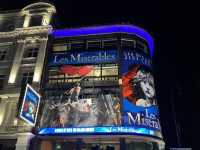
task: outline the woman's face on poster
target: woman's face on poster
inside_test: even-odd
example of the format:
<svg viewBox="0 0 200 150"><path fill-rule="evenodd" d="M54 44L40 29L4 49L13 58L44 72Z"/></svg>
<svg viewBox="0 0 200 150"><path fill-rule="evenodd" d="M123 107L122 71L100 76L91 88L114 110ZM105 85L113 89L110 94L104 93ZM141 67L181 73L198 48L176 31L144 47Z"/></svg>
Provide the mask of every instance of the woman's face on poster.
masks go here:
<svg viewBox="0 0 200 150"><path fill-rule="evenodd" d="M155 94L155 92L154 88L149 82L145 81L141 81L140 84L143 91L146 96L147 97L149 98L153 98Z"/></svg>
<svg viewBox="0 0 200 150"><path fill-rule="evenodd" d="M140 85L142 89L143 93L144 91L145 96L149 98L153 98L155 96L155 92L153 78L151 74L146 72L142 71L139 70L137 74L137 77L141 78L140 79Z"/></svg>

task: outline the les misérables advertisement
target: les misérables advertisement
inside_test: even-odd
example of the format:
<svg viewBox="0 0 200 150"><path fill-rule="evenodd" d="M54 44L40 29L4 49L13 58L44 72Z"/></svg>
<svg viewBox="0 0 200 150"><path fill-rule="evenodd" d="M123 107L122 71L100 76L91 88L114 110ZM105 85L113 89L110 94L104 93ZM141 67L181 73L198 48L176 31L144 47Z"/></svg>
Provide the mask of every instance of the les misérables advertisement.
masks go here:
<svg viewBox="0 0 200 150"><path fill-rule="evenodd" d="M116 126L121 124L120 104L118 79L116 80L105 81L100 79L101 74L100 67L96 64L106 63L104 62L114 63L116 60L116 53L113 51L97 51L93 52L83 52L79 53L75 52L64 55L54 55L49 63L52 65L62 65L59 68L58 73L65 74L70 82L65 84L65 89L59 94L54 94L57 96L50 96L45 100L47 101L45 104L41 124L42 127L77 127L100 126ZM105 84L110 84L112 87L105 86Z"/></svg>
<svg viewBox="0 0 200 150"><path fill-rule="evenodd" d="M40 98L41 96L28 84L27 83L26 89L24 95L22 107L20 113L20 118L21 118L29 124L34 126L36 122L38 110L39 108Z"/></svg>
<svg viewBox="0 0 200 150"><path fill-rule="evenodd" d="M110 63L116 63L117 57L117 51L107 51L88 53L83 52L79 53L69 53L66 55L54 55L49 64L52 65L60 65L59 72L63 73L74 80L70 84L65 86L65 90L61 93L55 96L51 96L46 98L42 117L41 126L44 127L77 127L100 126L129 126L149 128L160 130L158 109L156 101L154 83L151 66L151 59L148 57L134 51L125 50L122 54L122 59L120 63L120 70L122 77L122 87L121 89L117 78L117 81L94 80L94 76L97 64L106 63L107 61ZM105 87L104 84L110 84L112 87ZM120 95L122 95L122 99L120 102ZM87 86L91 83L90 88ZM123 109L121 109L121 105L123 105Z"/></svg>
<svg viewBox="0 0 200 150"><path fill-rule="evenodd" d="M123 124L126 126L130 126L141 127L150 128L158 130L160 130L159 116L158 111L158 107L157 107L155 91L154 85L154 81L152 73L151 59L146 56L145 58L145 56L133 51L124 51L123 54L123 58L121 64L122 80L122 84L123 106Z"/></svg>

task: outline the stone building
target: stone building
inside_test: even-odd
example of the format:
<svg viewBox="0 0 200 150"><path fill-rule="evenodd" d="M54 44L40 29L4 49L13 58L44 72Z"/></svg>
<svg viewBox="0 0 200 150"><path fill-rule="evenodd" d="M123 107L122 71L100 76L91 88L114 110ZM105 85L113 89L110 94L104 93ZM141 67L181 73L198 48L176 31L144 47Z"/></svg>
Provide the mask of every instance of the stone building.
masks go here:
<svg viewBox="0 0 200 150"><path fill-rule="evenodd" d="M39 88L43 67L48 37L52 30L52 26L50 25L52 17L56 11L55 7L51 4L42 2L38 2L29 5L20 10L12 11L8 11L0 12L0 149L6 150L7 149L26 149L28 144L28 140L32 135L30 131L32 127L17 118L19 110L20 92L27 83L34 85L37 88Z"/></svg>

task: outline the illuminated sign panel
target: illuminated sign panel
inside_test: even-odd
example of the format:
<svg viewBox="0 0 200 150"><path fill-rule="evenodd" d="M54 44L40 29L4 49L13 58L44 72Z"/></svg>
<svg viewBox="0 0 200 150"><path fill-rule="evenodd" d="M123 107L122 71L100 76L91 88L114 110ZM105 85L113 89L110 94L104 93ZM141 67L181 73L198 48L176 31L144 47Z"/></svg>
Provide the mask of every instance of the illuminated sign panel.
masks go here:
<svg viewBox="0 0 200 150"><path fill-rule="evenodd" d="M40 96L31 86L27 84L26 89L24 94L22 107L20 113L20 118L21 118L29 124L34 126L36 122L37 116L40 100Z"/></svg>
<svg viewBox="0 0 200 150"><path fill-rule="evenodd" d="M118 59L116 50L98 50L100 51L83 52L85 51L80 52L74 51L70 51L64 54L62 53L56 53L51 56L49 61L49 65L52 66L68 64L75 64L73 65L82 64L90 64L109 63L113 63L117 61ZM147 58L143 55L138 53L139 52L128 50L122 52L122 59L127 61L125 62L127 63L131 62L132 63L144 64L147 66L151 67L151 59Z"/></svg>
<svg viewBox="0 0 200 150"><path fill-rule="evenodd" d="M43 112L39 134L43 135L48 134L105 134L109 133L118 134L142 134L156 136L162 138L160 126L158 109L156 100L152 70L152 62L150 56L147 55L136 49L122 49L120 53L116 50L82 51L71 51L64 53L55 53L51 56L48 64L50 68L59 68L55 74L64 75L65 77L65 86L63 86L64 90L57 89L58 93L53 91L46 97L46 101ZM118 84L120 79L122 79L122 83Z"/></svg>
<svg viewBox="0 0 200 150"><path fill-rule="evenodd" d="M82 51L82 52L73 51L69 51L65 54L53 54L50 59L49 64L50 65L55 65L72 64L91 64L108 63L112 63L116 61L117 59L117 54L115 50L107 50L105 51L96 51L86 52Z"/></svg>
<svg viewBox="0 0 200 150"><path fill-rule="evenodd" d="M125 49L121 51L121 62L118 63L117 50L90 51L70 52L66 54L58 54L56 53L52 55L49 62L49 66L59 66L58 73L65 74L66 80L68 80L65 86L65 90L55 96L51 96L47 97L42 118L39 134L76 134L80 133L103 134L109 133L118 134L136 133L137 134L155 135L161 138L160 131L160 125L158 117L158 110L155 95L154 83L152 73L152 62L150 57L141 53L137 50L131 50ZM118 81L120 78L118 72L121 71L122 87L120 92L120 86ZM120 101L120 94L122 95L122 99ZM118 66L120 66L120 70L118 70Z"/></svg>
<svg viewBox="0 0 200 150"><path fill-rule="evenodd" d="M44 109L41 122L41 127L61 128L80 127L115 126L120 126L121 124L120 101L119 97L120 93L118 79L117 50L100 50L98 51L69 51L66 53L61 54L55 53L52 55L49 61L49 67L53 66L59 68L55 74L63 75L64 73L66 83L64 86L65 90L57 89L59 92L52 91L48 96L46 96Z"/></svg>
<svg viewBox="0 0 200 150"><path fill-rule="evenodd" d="M47 135L62 134L96 134L106 134L110 133L115 134L139 134L150 135L155 136L155 131L150 129L144 128L127 127L123 126L116 126L114 127L82 127L60 128L40 128L39 134L44 135L49 134ZM160 134L156 135L161 138L161 136Z"/></svg>
<svg viewBox="0 0 200 150"><path fill-rule="evenodd" d="M157 105L155 92L154 83L151 67L151 62L150 58L143 56L136 52L127 51L124 50L126 57L123 58L121 62L122 82L123 107L123 113L124 125L128 126L141 127L150 128L156 130L160 130L160 126L158 114L158 109Z"/></svg>

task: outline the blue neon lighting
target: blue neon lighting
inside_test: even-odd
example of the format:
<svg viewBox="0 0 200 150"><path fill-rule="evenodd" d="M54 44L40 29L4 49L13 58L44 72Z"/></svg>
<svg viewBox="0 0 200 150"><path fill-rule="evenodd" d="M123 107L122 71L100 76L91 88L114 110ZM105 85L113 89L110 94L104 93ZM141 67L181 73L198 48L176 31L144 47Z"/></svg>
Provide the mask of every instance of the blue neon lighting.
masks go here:
<svg viewBox="0 0 200 150"><path fill-rule="evenodd" d="M155 135L155 131L151 130L152 129L143 128L125 127L121 126L115 127L111 126L113 127L81 127L63 128L40 128L39 130L39 134L42 135L52 135L59 134L79 134L106 134L110 133L115 134L138 134L153 135L151 136Z"/></svg>
<svg viewBox="0 0 200 150"><path fill-rule="evenodd" d="M138 36L145 40L148 44L150 49L151 56L153 56L154 50L154 44L153 39L149 33L143 29L139 27L131 25L106 25L108 26L103 26L87 27L72 29L62 29L54 30L53 32L53 36L56 38L70 37L79 36L96 35L103 34L120 33L124 33L133 34Z"/></svg>

